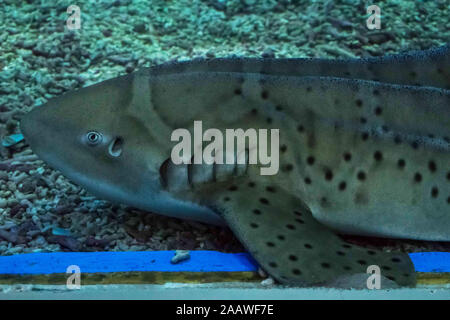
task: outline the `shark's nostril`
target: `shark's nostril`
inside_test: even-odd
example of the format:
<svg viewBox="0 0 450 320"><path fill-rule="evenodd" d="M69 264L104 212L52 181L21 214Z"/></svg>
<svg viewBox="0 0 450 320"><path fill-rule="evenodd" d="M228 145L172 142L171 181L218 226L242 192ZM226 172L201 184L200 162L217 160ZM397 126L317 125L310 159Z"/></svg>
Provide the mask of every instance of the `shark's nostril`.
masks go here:
<svg viewBox="0 0 450 320"><path fill-rule="evenodd" d="M109 154L113 157L118 157L122 154L123 148L122 150L123 144L123 138L119 137L114 138L109 145L108 150Z"/></svg>

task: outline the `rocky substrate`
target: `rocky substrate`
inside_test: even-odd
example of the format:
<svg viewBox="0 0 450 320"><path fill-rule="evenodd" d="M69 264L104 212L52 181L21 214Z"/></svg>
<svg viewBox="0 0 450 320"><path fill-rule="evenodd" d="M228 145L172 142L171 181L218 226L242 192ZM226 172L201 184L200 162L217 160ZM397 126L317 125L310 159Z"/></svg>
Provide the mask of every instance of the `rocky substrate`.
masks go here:
<svg viewBox="0 0 450 320"><path fill-rule="evenodd" d="M145 67L171 60L219 56L316 57L340 58L378 56L408 49L425 49L447 43L450 38L448 26L448 2L444 0L422 2L412 1L376 1L382 9L382 29L370 31L365 26L367 1L225 0L132 1L128 0L76 1L81 9L82 26L79 31L70 31L65 28L66 11L69 1L48 1L40 5L33 1L3 0L0 14L0 137L9 137L13 134L19 134L18 122L23 114L51 98L81 87ZM23 140L0 146L0 255L33 252L65 251L134 250L198 249L236 252L244 250L228 229L169 218L123 206L114 205L96 198L72 183L38 159ZM408 241L377 240L369 243L377 246L414 251L449 250L449 244ZM355 238L349 240L368 245L365 239Z"/></svg>

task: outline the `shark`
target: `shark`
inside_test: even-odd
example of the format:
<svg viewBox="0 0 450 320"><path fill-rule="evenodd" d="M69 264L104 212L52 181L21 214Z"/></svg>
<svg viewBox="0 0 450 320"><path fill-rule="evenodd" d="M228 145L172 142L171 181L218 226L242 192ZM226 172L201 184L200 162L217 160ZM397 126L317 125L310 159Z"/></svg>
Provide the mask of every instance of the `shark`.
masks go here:
<svg viewBox="0 0 450 320"><path fill-rule="evenodd" d="M414 266L407 253L367 248L346 242L340 235L352 235L450 242L450 45L437 48L372 58L337 60L311 58L215 58L166 63L88 86L52 99L25 115L21 121L21 130L33 151L53 168L100 198L169 216L228 226L264 271L282 285L301 286L323 285L344 277L367 273L369 266L377 266L384 277L401 286L414 286L416 282ZM260 175L261 164L249 164L249 150L245 148L244 163L174 163L171 156L174 145L170 135L179 127L194 133L194 121L202 121L204 128L279 129L279 171L272 175ZM268 147L277 147L269 141Z"/></svg>

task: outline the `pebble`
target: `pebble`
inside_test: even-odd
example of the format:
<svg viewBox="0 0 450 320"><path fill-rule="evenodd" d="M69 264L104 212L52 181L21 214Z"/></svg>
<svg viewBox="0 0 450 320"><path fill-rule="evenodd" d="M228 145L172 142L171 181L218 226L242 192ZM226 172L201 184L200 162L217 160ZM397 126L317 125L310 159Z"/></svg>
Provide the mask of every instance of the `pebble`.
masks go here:
<svg viewBox="0 0 450 320"><path fill-rule="evenodd" d="M176 250L174 256L172 257L171 262L172 264L176 264L182 261L190 259L190 251L186 250Z"/></svg>
<svg viewBox="0 0 450 320"><path fill-rule="evenodd" d="M269 277L261 281L261 285L266 286L273 286L275 283L274 279L271 277Z"/></svg>

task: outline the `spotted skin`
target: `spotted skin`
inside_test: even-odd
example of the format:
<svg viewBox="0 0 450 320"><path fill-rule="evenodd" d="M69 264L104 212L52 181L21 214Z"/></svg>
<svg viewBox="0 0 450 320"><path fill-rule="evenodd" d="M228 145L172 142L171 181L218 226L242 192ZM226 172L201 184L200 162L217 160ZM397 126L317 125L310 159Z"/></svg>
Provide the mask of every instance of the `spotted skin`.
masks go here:
<svg viewBox="0 0 450 320"><path fill-rule="evenodd" d="M177 217L228 225L266 271L282 283L293 285L314 285L326 283L342 275L364 273L367 266L373 264L385 267L383 273L401 285L414 285L413 265L406 254L371 251L355 246L348 252L340 250L345 244L334 233L441 241L450 241L450 130L449 50L447 46L426 52L357 61L234 59L206 60L165 65L103 82L59 97L31 112L22 120L21 127L27 140L38 155L71 179L98 196L146 210ZM169 159L174 143L169 140L174 129L185 128L193 134L193 122L202 120L203 128L280 129L280 159L278 175L261 176L259 165L174 165ZM86 144L85 134L94 130L102 137L96 145Z"/></svg>

